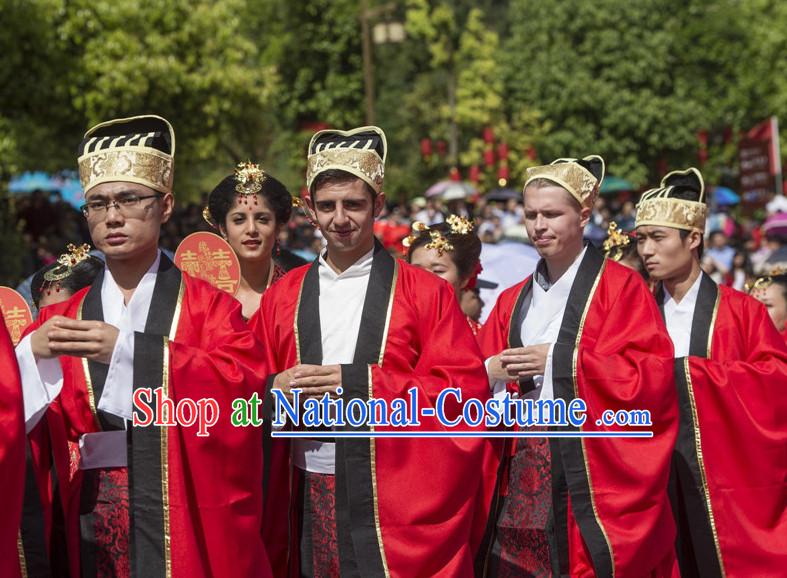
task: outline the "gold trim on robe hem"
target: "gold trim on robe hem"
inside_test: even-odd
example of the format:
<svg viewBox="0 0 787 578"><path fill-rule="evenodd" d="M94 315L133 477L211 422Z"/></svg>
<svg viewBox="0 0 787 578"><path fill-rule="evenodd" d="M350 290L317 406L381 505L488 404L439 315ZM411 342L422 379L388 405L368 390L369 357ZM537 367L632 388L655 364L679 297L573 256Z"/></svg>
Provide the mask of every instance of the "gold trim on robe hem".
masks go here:
<svg viewBox="0 0 787 578"><path fill-rule="evenodd" d="M169 502L168 437L168 428L163 427L159 427L161 450L162 505L164 528L163 526L164 539L165 577L170 578L172 574L171 547L170 509ZM169 369L170 365L169 354L169 339L164 335L163 343L162 386L163 392L166 397L170 397L169 384ZM174 330L177 323L177 313L173 318L173 328Z"/></svg>
<svg viewBox="0 0 787 578"><path fill-rule="evenodd" d="M185 289L185 284L182 278L181 279L177 301L175 309L173 315L173 319L169 334L169 340L175 340L176 335L179 323L179 320L182 308L182 302L184 297Z"/></svg>
<svg viewBox="0 0 787 578"><path fill-rule="evenodd" d="M24 547L21 532L21 528L18 532L17 543L18 557L20 566L20 570L22 578L28 578L27 568L26 563L26 558L24 552Z"/></svg>
<svg viewBox="0 0 787 578"><path fill-rule="evenodd" d="M303 289L307 275L304 275L299 288L294 317L293 324L296 354L296 365L301 364L301 358L300 343L298 323L300 306L301 305Z"/></svg>
<svg viewBox="0 0 787 578"><path fill-rule="evenodd" d="M399 273L399 265L398 261L394 261L394 271L391 286L391 290L386 315L386 321L381 343L381 347L378 362L378 366L382 367L386 348L394 299L395 292ZM369 395L372 396L372 392L370 387ZM371 383L371 373L370 375L370 385Z"/></svg>
<svg viewBox="0 0 787 578"><path fill-rule="evenodd" d="M390 578L390 573L385 552L379 515L378 493L376 471L376 439L370 436L370 462L373 497L374 518L381 559L386 578ZM399 263L395 259L394 264L394 271L390 289L385 326L383 334L378 362L378 366L382 367L387 343L390 324L399 271ZM368 399L373 398L373 388L372 367L368 365ZM374 432L374 426L370 426L370 431Z"/></svg>
<svg viewBox="0 0 787 578"><path fill-rule="evenodd" d="M160 427L161 451L162 506L164 525L164 540L165 574L167 578L172 578L171 533L170 512L168 450L168 434L169 428ZM170 329L169 337L163 336L163 343L162 387L166 396L170 398L169 378L170 364L169 341L174 340L177 333L185 290L185 284L181 273L181 278L176 305Z"/></svg>
<svg viewBox="0 0 787 578"><path fill-rule="evenodd" d="M698 420L698 416L690 371L689 360L688 356L684 358L684 370L686 378L687 391L691 406L692 418L698 467L701 475L701 489L707 512L722 578L726 578L726 572L724 567L722 555L708 486L701 443L701 434Z"/></svg>
<svg viewBox="0 0 787 578"><path fill-rule="evenodd" d="M88 396L89 406L99 430L103 430L97 415L94 392L87 358L82 357L81 362ZM80 303L77 314L77 320L82 320L84 302L87 296L87 292Z"/></svg>
<svg viewBox="0 0 787 578"><path fill-rule="evenodd" d="M390 578L390 572L388 566L384 545L379 514L378 492L376 470L376 440L373 436L369 438L370 448L370 464L372 485L374 517L376 531L380 554L384 572L386 578ZM368 365L368 396L371 400L373 396L373 390L372 367ZM374 432L374 427L372 424L369 431ZM394 281L393 286L396 286Z"/></svg>
<svg viewBox="0 0 787 578"><path fill-rule="evenodd" d="M712 346L712 341L715 328L715 325L720 304L721 292L717 290L717 293L712 316L709 330L709 334L707 346L707 358L711 360Z"/></svg>
<svg viewBox="0 0 787 578"><path fill-rule="evenodd" d="M583 332L586 319L592 301L605 269L607 261L604 260L595 280L581 317L575 343L572 360L572 376L574 388L574 394L575 398L579 398L577 375L577 364L578 350ZM612 572L612 577L615 578L615 562L612 547L605 529L599 517L595 499L590 469L588 464L585 443L585 438L581 438L580 443L582 450L583 460L588 482L589 495L594 516L605 540L609 552Z"/></svg>

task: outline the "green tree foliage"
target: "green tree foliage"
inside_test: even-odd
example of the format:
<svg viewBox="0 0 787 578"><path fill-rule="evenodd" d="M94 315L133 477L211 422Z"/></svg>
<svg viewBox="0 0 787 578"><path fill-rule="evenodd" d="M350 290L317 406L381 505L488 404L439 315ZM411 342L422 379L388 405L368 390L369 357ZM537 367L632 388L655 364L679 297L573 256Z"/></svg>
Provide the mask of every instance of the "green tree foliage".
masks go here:
<svg viewBox="0 0 787 578"><path fill-rule="evenodd" d="M739 132L776 113L787 131L787 7L772 0L637 0L509 0L505 2L460 0L369 0L370 8L391 5L386 17L404 21L408 36L401 44L373 46L377 121L389 135L388 193L397 198L419 194L456 164L466 176L469 165L483 165L483 128L492 127L497 141L507 142L512 183L520 183L531 145L543 162L559 156L601 153L609 160L609 171L642 185L654 182L662 159L671 167L697 164L697 131L709 131L710 160L704 169L712 179L735 161L735 141ZM180 199L195 199L242 159L258 160L297 192L302 187L306 143L315 126L322 124L345 128L364 122L364 94L359 0L265 0L0 0L4 26L0 51L0 180L26 169L56 170L75 167L74 151L82 133L92 124L116 116L155 112L169 118L176 127L178 158L176 185ZM453 154L422 159L419 148L421 138L447 141ZM483 187L495 185L495 169L482 172Z"/></svg>

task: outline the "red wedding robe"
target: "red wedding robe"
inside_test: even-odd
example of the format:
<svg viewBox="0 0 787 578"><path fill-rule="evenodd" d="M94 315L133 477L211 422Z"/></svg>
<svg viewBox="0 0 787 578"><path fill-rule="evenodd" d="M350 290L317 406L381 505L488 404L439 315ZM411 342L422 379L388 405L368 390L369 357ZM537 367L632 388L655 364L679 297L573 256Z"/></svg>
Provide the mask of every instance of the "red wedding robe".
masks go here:
<svg viewBox="0 0 787 578"><path fill-rule="evenodd" d="M17 543L21 515L25 473L25 438L21 383L14 349L1 313L0 315L0 414L0 478L2 482L0 528L0 576L9 577L20 576L20 570Z"/></svg>
<svg viewBox="0 0 787 578"><path fill-rule="evenodd" d="M763 305L747 295L724 286L720 287L703 273L692 325L689 356L674 360L680 408L680 428L676 448L673 486L679 526L679 554L683 576L772 577L783 576L787 567L787 346L769 318ZM657 292L658 303L664 302Z"/></svg>
<svg viewBox="0 0 787 578"><path fill-rule="evenodd" d="M477 563L477 576L513 576L525 571L535 575L568 574L580 577L670 576L677 571L674 554L675 528L667 492L670 460L677 432L677 406L672 374L673 348L658 308L640 276L631 270L604 258L594 247L588 246L570 293L557 342L553 350L553 382L555 399L581 398L587 403L587 419L581 431L619 430L595 425L604 410L651 410L653 438L553 439L547 441L539 438L508 440L499 474L498 495ZM488 358L508 348L520 346L521 311L529 308L532 276L502 293L479 336L483 355ZM492 556L498 545L497 526L520 536L519 549ZM509 516L519 527L504 527Z"/></svg>
<svg viewBox="0 0 787 578"><path fill-rule="evenodd" d="M488 440L460 438L428 439L336 439L336 515L341 577L466 577L472 575L474 548L480 534L473 521L485 522L482 483L482 467ZM412 386L419 389L421 408L433 406L437 395L446 387L460 387L464 397L489 398L487 378L477 345L451 287L438 277L391 257L378 243L366 295L354 363L342 366L344 398L380 398L389 401L404 397ZM300 363L320 364L322 359L317 268L318 262L293 270L263 295L261 307L251 322L276 373ZM295 488L291 486L287 442L274 439L281 460L270 464L266 500L266 542L276 576L299 576L297 518L290 526L294 533L289 536L286 517ZM435 419L421 417L422 430L444 430ZM445 404L448 417L458 415L456 404ZM270 396L266 397L262 415L270 415ZM375 431L396 430L376 426Z"/></svg>
<svg viewBox="0 0 787 578"><path fill-rule="evenodd" d="M213 576L267 577L272 575L259 532L262 519L262 469L261 438L258 430L231 426L231 400L261 390L265 370L259 354L259 344L242 320L240 304L230 296L182 273L162 254L145 332L135 334L134 387L164 388L171 400L213 398L218 401L221 415L207 437L197 437L197 426L157 427L129 427L128 467L77 470L78 440L82 434L122 428L122 421L97 409L108 366L69 356L59 358L64 376L63 390L47 411L47 417L62 415L63 433L58 437L51 418L47 420L55 450L55 463L59 478L69 542L71 576L104 575L112 567L124 574L194 578ZM64 303L45 308L31 331L54 315L85 319L102 319L101 289L103 276ZM45 451L37 458L37 475L44 480L48 474Z"/></svg>

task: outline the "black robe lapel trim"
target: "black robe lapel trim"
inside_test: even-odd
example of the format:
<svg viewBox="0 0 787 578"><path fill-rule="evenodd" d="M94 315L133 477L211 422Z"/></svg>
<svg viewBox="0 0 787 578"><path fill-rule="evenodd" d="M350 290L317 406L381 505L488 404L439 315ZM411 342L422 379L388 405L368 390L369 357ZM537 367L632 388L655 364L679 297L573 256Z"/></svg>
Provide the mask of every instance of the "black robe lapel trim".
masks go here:
<svg viewBox="0 0 787 578"><path fill-rule="evenodd" d="M693 417L692 404L692 396L687 358L677 358L675 362L675 373L680 417L678 436L672 462L671 478L669 487L670 499L677 525L676 551L682 576L709 578L720 578L724 576L716 547L710 519L707 489L703 481L702 471L696 450L697 432Z"/></svg>
<svg viewBox="0 0 787 578"><path fill-rule="evenodd" d="M605 258L593 245L588 245L570 292L557 341L553 350L553 385L555 398L562 398L568 403L575 397L574 352L578 346L582 322L604 270ZM593 563L596 574L599 578L613 578L614 571L611 547L594 509L593 492L585 458L583 440L562 438L550 446L560 450L559 454L552 453L552 460L562 460L562 466L571 499L571 508ZM563 509L561 505L552 503L555 514ZM560 537L555 540L555 544L568 543ZM580 431L576 427L566 427L566 431ZM556 531L562 526L556 522Z"/></svg>
<svg viewBox="0 0 787 578"><path fill-rule="evenodd" d="M130 563L132 576L171 576L169 513L168 443L169 427L150 426L129 428L128 464L130 520ZM135 333L134 378L134 389L149 388L154 391L161 386L168 397L172 397L169 385L169 338L172 328L176 326L184 291L182 275L169 258L162 254L144 333Z"/></svg>
<svg viewBox="0 0 787 578"><path fill-rule="evenodd" d="M297 318L296 323L297 331L298 357L297 362L303 364L321 365L322 361L322 350L319 305L319 257L310 266L303 280L301 290L300 299L297 310Z"/></svg>
<svg viewBox="0 0 787 578"><path fill-rule="evenodd" d="M523 343L521 339L521 328L532 302L534 277L532 275L522 288L516 302L509 328L509 343L510 347L515 348L523 347ZM523 395L535 389L535 384L532 378L524 378L519 380L519 394Z"/></svg>
<svg viewBox="0 0 787 578"><path fill-rule="evenodd" d="M684 358L676 358L674 368L679 408L679 429L673 458L669 490L671 502L678 528L676 548L682 575L709 578L724 576L714 537L708 494L697 449L698 437L688 360ZM719 300L719 289L715 282L702 272L700 286L692 321L689 355L700 358L710 358L710 342Z"/></svg>
<svg viewBox="0 0 787 578"><path fill-rule="evenodd" d="M386 577L388 571L377 523L377 503L375 469L375 439L336 439L336 513L341 573L343 577ZM371 365L381 364L381 353L384 349L391 304L398 274L398 264L376 240L374 257L362 313L361 325L355 348L354 363L342 366L343 399L346 403L355 398L368 400L371 392Z"/></svg>
<svg viewBox="0 0 787 578"><path fill-rule="evenodd" d="M693 317L692 323L689 355L704 358L710 358L710 342L712 327L716 311L719 292L718 286L708 275L703 272Z"/></svg>

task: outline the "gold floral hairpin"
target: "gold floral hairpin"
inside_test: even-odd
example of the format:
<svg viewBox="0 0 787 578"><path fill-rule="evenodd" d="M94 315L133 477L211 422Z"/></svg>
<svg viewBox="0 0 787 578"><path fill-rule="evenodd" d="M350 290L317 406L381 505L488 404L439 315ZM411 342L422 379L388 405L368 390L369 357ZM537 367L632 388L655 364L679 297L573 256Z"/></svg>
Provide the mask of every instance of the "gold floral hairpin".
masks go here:
<svg viewBox="0 0 787 578"><path fill-rule="evenodd" d="M256 164L249 161L239 163L235 170L235 178L237 182L235 189L240 196L243 203L247 205L247 197L253 197L255 205L257 202L256 195L261 191L263 183L266 177L265 172Z"/></svg>
<svg viewBox="0 0 787 578"><path fill-rule="evenodd" d="M745 289L747 293L751 294L759 290L766 290L773 282L773 277L787 273L787 268L780 267L776 267L771 270L769 274L760 276L753 280L745 284Z"/></svg>
<svg viewBox="0 0 787 578"><path fill-rule="evenodd" d="M202 211L202 216L206 223L212 227L212 228L217 229L217 225L213 219L208 206L205 206Z"/></svg>
<svg viewBox="0 0 787 578"><path fill-rule="evenodd" d="M409 248L421 234L428 232L430 236L430 242L423 246L427 249L435 249L441 257L444 252L449 252L454 250L454 246L443 235L439 230L433 229L421 221L415 221L412 225L412 233L402 241L404 247ZM472 222L465 218L455 215L451 215L445 220L450 227L451 234L460 235L466 235L472 233L474 226Z"/></svg>
<svg viewBox="0 0 787 578"><path fill-rule="evenodd" d="M50 295L51 293L53 284L57 293L61 290L60 281L70 276L74 267L89 257L90 245L84 244L78 247L73 244L67 244L67 252L59 256L58 261L58 266L44 273L44 283L41 289L42 293L45 289Z"/></svg>
<svg viewBox="0 0 787 578"><path fill-rule="evenodd" d="M451 215L447 217L446 222L450 225L452 234L460 234L464 235L469 234L473 231L474 226L472 222L466 218L456 215Z"/></svg>
<svg viewBox="0 0 787 578"><path fill-rule="evenodd" d="M606 256L612 260L617 261L622 257L624 248L630 244L631 240L630 236L624 232L620 230L615 222L611 222L608 228L608 236L603 245L603 250Z"/></svg>

